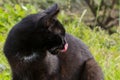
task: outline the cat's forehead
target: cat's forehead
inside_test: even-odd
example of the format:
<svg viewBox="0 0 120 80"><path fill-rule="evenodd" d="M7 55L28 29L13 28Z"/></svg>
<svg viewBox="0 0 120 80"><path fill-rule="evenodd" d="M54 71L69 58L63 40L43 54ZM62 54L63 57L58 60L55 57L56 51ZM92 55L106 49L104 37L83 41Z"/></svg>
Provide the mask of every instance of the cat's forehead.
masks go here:
<svg viewBox="0 0 120 80"><path fill-rule="evenodd" d="M38 14L37 18L40 19L46 16L47 14L43 12L42 12L38 13Z"/></svg>

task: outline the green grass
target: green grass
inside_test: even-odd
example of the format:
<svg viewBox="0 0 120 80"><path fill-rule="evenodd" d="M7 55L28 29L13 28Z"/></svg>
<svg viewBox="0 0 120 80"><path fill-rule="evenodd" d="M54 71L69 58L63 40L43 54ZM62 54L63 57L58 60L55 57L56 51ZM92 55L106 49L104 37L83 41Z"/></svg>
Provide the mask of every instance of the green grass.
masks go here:
<svg viewBox="0 0 120 80"><path fill-rule="evenodd" d="M104 72L105 80L119 80L120 78L120 43L120 27L117 32L118 33L111 34L113 35L108 35L105 31L98 28L96 28L93 30L90 29L90 28L80 21L78 20L81 20L79 16L73 16L65 15L67 14L63 11L62 10L60 14L58 17L59 19L65 27L67 32L81 39L89 48L91 52L99 64L102 68L103 72ZM37 12L36 8L30 5L23 6L17 5L10 5L6 4L2 7L0 7L0 80L10 80L11 76L11 71L8 63L2 51L4 42L9 30L10 30L12 26L22 19L22 18L31 13L33 13Z"/></svg>

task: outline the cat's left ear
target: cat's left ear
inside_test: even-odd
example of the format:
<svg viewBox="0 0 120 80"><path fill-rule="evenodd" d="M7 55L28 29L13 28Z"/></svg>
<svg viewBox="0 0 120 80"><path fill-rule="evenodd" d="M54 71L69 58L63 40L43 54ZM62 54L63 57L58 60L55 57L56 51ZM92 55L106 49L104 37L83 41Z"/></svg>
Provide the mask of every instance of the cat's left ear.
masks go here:
<svg viewBox="0 0 120 80"><path fill-rule="evenodd" d="M60 10L59 6L57 5L59 4L54 4L53 6L45 10L44 13L46 13L48 18L52 18L56 17Z"/></svg>
<svg viewBox="0 0 120 80"><path fill-rule="evenodd" d="M47 26L45 27L50 27L50 25L51 25L55 22L53 20L56 18L60 10L57 4L54 4L53 6L45 10L44 12L46 15L44 19L44 24Z"/></svg>

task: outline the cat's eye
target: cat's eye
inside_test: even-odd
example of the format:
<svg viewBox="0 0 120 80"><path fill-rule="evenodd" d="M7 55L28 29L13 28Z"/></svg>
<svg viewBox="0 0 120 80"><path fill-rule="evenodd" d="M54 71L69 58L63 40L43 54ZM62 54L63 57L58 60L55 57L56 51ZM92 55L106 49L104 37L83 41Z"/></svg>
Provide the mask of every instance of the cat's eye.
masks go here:
<svg viewBox="0 0 120 80"><path fill-rule="evenodd" d="M54 21L50 22L50 23L48 27L48 30L51 31L52 31L53 28L56 22L57 21Z"/></svg>

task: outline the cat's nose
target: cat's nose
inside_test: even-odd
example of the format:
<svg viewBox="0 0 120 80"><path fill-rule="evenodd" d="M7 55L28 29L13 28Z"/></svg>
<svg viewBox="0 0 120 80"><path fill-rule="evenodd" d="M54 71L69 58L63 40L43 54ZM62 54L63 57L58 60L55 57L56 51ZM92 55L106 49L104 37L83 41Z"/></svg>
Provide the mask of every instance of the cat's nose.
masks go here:
<svg viewBox="0 0 120 80"><path fill-rule="evenodd" d="M62 50L67 42L66 39L66 38L64 38L62 39L62 43L60 47Z"/></svg>
<svg viewBox="0 0 120 80"><path fill-rule="evenodd" d="M64 46L67 42L66 39L64 39L63 44Z"/></svg>

